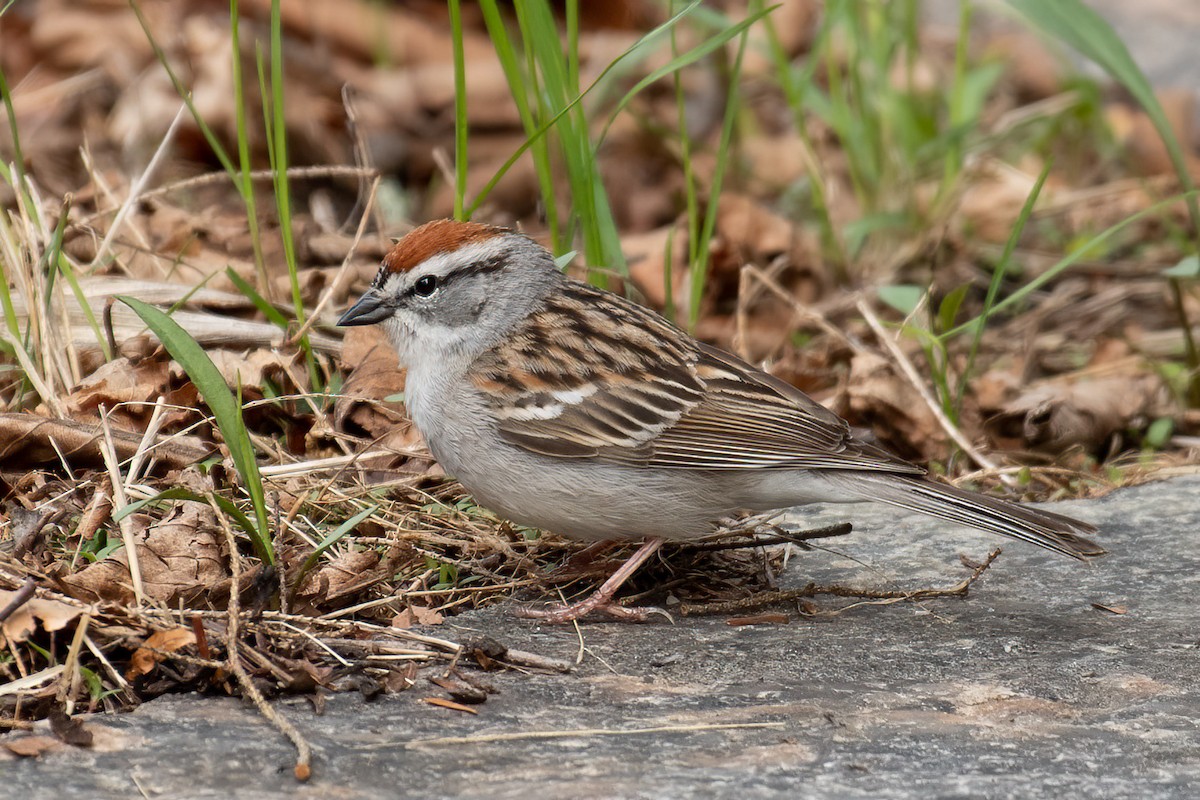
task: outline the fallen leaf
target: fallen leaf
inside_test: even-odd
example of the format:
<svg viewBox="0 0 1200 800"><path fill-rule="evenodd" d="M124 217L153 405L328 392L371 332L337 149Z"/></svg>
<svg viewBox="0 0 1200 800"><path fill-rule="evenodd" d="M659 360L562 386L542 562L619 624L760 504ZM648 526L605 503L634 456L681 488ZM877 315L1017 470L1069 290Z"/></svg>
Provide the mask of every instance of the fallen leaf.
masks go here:
<svg viewBox="0 0 1200 800"><path fill-rule="evenodd" d="M176 504L166 519L156 522L141 514L133 515L134 524L142 528L135 536L138 559L146 596L174 606L193 603L228 574L218 541L216 521L211 508L205 503L182 501ZM107 600L129 603L134 597L126 550L122 547L110 556L73 574L60 579L71 595L88 601Z"/></svg>
<svg viewBox="0 0 1200 800"><path fill-rule="evenodd" d="M58 739L67 744L77 747L91 747L93 743L93 735L83 724L81 720L71 717L60 709L53 709L48 716L51 730Z"/></svg>
<svg viewBox="0 0 1200 800"><path fill-rule="evenodd" d="M53 737L42 735L33 735L5 741L2 745L13 754L22 757L37 757L46 752L50 752L62 748L62 743Z"/></svg>
<svg viewBox="0 0 1200 800"><path fill-rule="evenodd" d="M1096 602L1092 602L1091 606L1098 610L1106 611L1113 614L1120 615L1126 614L1128 609L1125 606L1107 605Z"/></svg>
<svg viewBox="0 0 1200 800"><path fill-rule="evenodd" d="M131 657L125 676L128 681L149 674L155 669L156 665L165 659L165 654L175 652L184 647L195 644L197 640L193 630L180 627L155 632L147 638Z"/></svg>
<svg viewBox="0 0 1200 800"><path fill-rule="evenodd" d="M1072 446L1081 446L1091 450L1101 449L1114 434L1133 427L1136 419L1150 416L1162 387L1161 379L1154 375L1135 375L1091 380L1046 382L1031 387L1004 407L987 422L989 433L1000 438L1019 438L1025 446L1056 453Z"/></svg>
<svg viewBox="0 0 1200 800"><path fill-rule="evenodd" d="M391 626L397 628L406 629L411 627L415 624L422 625L438 625L444 621L443 615L435 610L421 606L409 606L403 610L392 619Z"/></svg>
<svg viewBox="0 0 1200 800"><path fill-rule="evenodd" d="M477 710L469 706L439 697L428 697L422 698L422 702L432 705L448 709L469 713L475 715L479 714Z"/></svg>
<svg viewBox="0 0 1200 800"><path fill-rule="evenodd" d="M67 419L50 419L26 413L2 413L0 417L0 459L8 468L49 464L59 465L63 460L75 467L99 465L103 463L99 447L105 436L100 426ZM155 459L163 468L182 468L205 458L216 449L193 436L160 437L154 451ZM123 461L131 458L141 445L142 434L113 427L112 438L118 457Z"/></svg>
<svg viewBox="0 0 1200 800"><path fill-rule="evenodd" d="M49 632L60 630L76 618L82 613L82 609L52 598L41 598L33 597L13 611L0 627L8 643L15 643L24 641L36 631L39 621L43 629ZM17 592L0 590L0 608L6 608Z"/></svg>

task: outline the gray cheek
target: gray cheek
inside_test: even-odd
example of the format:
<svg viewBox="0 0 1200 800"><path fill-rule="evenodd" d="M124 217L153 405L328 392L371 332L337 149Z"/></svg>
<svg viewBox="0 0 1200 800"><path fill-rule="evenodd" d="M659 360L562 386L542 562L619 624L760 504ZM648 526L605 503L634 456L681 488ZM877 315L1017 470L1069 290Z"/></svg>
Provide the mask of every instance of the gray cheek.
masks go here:
<svg viewBox="0 0 1200 800"><path fill-rule="evenodd" d="M425 309L427 320L435 320L439 323L451 327L463 327L477 323L487 304L486 298L476 297L456 297L452 301L439 303L436 308Z"/></svg>

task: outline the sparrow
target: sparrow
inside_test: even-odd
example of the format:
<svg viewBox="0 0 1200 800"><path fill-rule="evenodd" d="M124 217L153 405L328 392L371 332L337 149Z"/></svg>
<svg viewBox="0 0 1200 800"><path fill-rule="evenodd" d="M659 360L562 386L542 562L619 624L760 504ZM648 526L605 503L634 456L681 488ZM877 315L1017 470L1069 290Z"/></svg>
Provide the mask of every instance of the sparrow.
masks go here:
<svg viewBox="0 0 1200 800"><path fill-rule="evenodd" d="M665 542L705 537L731 517L817 503L879 502L1024 541L1082 561L1106 552L1089 538L1097 531L1092 524L934 481L924 470L855 435L844 420L791 385L725 351L699 341L654 312L619 295L567 277L544 247L518 231L472 222L437 220L414 229L391 248L369 289L340 317L339 326L379 324L407 370L405 408L436 459L480 504L512 522L583 540L642 540L642 546L594 595L576 604L539 612L547 621L566 622L597 610L625 618L639 614L613 601L618 587Z"/></svg>

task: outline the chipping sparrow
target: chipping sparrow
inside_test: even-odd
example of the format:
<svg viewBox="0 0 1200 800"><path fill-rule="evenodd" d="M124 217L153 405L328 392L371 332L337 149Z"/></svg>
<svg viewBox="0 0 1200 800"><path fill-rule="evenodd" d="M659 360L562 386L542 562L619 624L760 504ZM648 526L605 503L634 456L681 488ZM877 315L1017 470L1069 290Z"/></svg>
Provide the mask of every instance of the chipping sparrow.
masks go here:
<svg viewBox="0 0 1200 800"><path fill-rule="evenodd" d="M642 549L593 599L545 615L561 622L598 608L620 613L610 600L618 585L665 540L689 540L713 532L717 520L747 511L759 512L817 502L878 501L1018 539L1081 559L1105 552L1085 537L1096 530L1091 524L930 481L923 470L853 436L846 422L790 385L725 352L695 340L654 313L622 297L563 276L548 251L517 231L444 219L416 228L391 249L370 289L338 320L341 326L380 323L407 370L407 410L435 457L482 505L515 522L586 540L645 539Z"/></svg>

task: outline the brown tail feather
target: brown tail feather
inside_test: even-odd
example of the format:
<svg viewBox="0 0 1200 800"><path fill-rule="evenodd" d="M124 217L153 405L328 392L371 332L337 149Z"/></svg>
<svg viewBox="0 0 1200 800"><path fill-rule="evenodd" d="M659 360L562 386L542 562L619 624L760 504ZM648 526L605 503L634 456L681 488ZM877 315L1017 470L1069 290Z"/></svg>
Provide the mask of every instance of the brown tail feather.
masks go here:
<svg viewBox="0 0 1200 800"><path fill-rule="evenodd" d="M1031 543L1062 554L1083 560L1104 555L1107 551L1089 538L1099 532L1095 526L1066 516L1029 507L915 476L854 472L852 480L839 481L843 488L851 490L865 499L883 502L964 525L988 531Z"/></svg>

